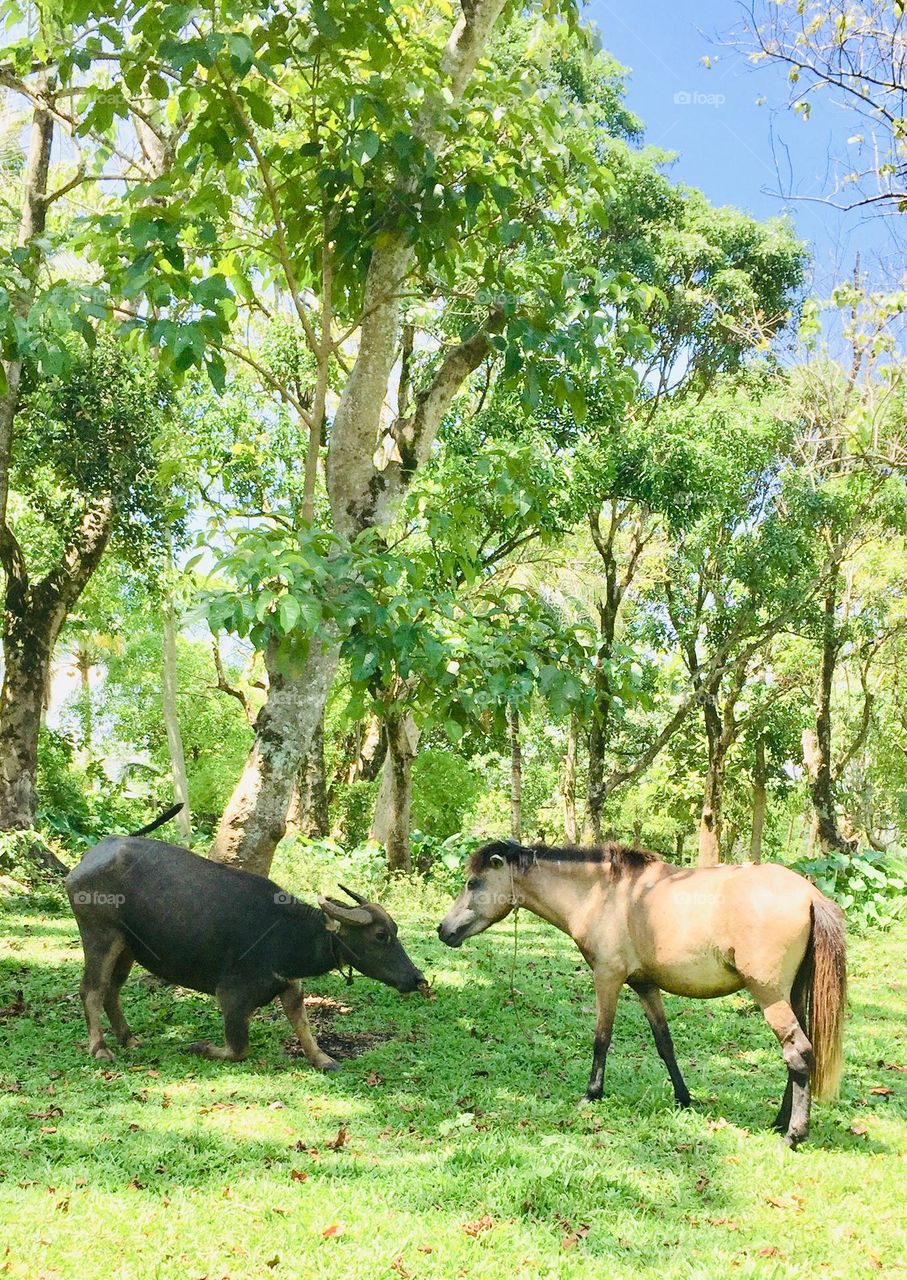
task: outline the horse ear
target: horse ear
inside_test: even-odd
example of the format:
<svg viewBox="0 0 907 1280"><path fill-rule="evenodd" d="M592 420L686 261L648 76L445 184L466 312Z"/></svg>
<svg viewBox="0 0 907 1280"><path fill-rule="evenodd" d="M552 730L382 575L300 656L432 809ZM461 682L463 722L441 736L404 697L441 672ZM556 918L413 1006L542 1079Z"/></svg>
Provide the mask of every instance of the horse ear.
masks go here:
<svg viewBox="0 0 907 1280"><path fill-rule="evenodd" d="M499 854L492 854L489 859L489 865L494 868L500 868L504 866L506 862L505 858Z"/></svg>

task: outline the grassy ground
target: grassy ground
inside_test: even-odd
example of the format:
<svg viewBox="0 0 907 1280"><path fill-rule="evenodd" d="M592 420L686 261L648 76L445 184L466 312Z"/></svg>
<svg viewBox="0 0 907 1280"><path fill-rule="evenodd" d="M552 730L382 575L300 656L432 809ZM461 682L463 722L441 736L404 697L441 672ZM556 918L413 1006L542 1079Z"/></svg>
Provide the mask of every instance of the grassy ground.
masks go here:
<svg viewBox="0 0 907 1280"><path fill-rule="evenodd" d="M508 922L452 953L432 934L443 902L399 893L393 906L412 957L435 978L437 1000L405 999L363 978L348 989L336 975L317 981L316 992L342 1004L328 1031L361 1051L331 1077L319 1076L283 1051L290 1034L276 1007L257 1016L250 1060L240 1065L208 1063L185 1055L183 1045L199 1036L221 1038L214 1003L199 995L143 984L136 969L124 991L124 1008L143 1045L105 1065L87 1059L77 991L80 955L75 924L67 914L7 903L0 920L0 1276L163 1278L329 1276L334 1280L411 1277L818 1277L905 1276L905 1092L905 923L889 934L854 939L846 1074L840 1103L815 1109L812 1143L796 1155L785 1151L769 1129L784 1072L774 1039L746 998L703 1003L667 998L679 1059L698 1105L678 1113L640 1009L629 993L622 999L602 1103L579 1112L591 1044L592 994L588 973L569 940L523 914L520 923L515 1006L508 987L513 930Z"/></svg>

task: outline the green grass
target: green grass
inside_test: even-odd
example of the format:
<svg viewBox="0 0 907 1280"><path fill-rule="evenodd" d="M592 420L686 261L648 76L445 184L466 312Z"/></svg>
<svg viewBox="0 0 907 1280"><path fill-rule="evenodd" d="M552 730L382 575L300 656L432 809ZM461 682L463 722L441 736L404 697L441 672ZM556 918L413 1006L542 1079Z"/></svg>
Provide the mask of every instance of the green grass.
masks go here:
<svg viewBox="0 0 907 1280"><path fill-rule="evenodd" d="M811 1144L794 1155L768 1129L783 1084L783 1065L774 1039L747 999L666 1002L680 1061L697 1106L679 1113L635 998L622 997L602 1103L578 1111L592 1047L591 977L569 940L524 914L520 919L516 1007L508 989L513 928L508 922L452 953L432 933L443 903L426 891L390 900L413 958L434 976L437 1000L406 999L361 977L349 990L335 974L312 988L353 1006L332 1024L339 1035L394 1032L325 1078L284 1054L289 1028L275 1006L255 1018L250 1060L240 1065L208 1063L185 1055L183 1045L200 1036L221 1037L216 1008L206 997L142 984L136 969L124 990L124 1008L143 1045L109 1066L88 1060L77 990L81 950L69 915L8 902L0 919L0 1007L24 992L25 1009L0 1019L0 1276L231 1278L329 1275L334 1280L411 1277L819 1277L905 1275L905 1076L891 1065L907 1065L904 1019L906 927L851 940L851 1006L843 1097L833 1106L815 1107ZM342 1125L347 1141L331 1149Z"/></svg>

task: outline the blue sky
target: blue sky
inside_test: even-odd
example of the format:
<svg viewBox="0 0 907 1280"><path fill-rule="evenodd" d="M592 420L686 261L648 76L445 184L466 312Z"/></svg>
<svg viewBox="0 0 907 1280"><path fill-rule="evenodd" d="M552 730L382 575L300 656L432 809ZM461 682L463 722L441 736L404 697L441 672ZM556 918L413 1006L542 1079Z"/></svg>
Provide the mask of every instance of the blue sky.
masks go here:
<svg viewBox="0 0 907 1280"><path fill-rule="evenodd" d="M671 173L676 179L701 188L714 204L733 204L761 218L788 211L801 237L811 243L815 289L821 297L835 281L851 275L858 252L863 269L882 287L893 287L905 270L904 239L907 215L882 217L859 210L844 213L802 197L820 197L833 191L836 159L847 157L849 136L866 130L866 123L827 97L813 99L811 120L805 121L787 108L789 89L786 70L774 66L754 67L727 42L741 26L743 11L734 0L649 0L631 5L619 0L590 0L583 12L598 27L603 46L630 70L628 103L646 125L646 142L679 154Z"/></svg>

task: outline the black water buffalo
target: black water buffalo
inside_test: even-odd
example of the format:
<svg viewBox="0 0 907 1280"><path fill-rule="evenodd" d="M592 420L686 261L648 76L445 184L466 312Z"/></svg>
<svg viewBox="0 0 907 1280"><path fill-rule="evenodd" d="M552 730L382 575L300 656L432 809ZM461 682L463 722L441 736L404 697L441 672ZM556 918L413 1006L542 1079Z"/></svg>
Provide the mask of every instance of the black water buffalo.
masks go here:
<svg viewBox="0 0 907 1280"><path fill-rule="evenodd" d="M405 993L425 988L425 977L413 964L398 939L396 922L378 905L344 889L353 900L352 906L320 895L318 908L297 900L267 878L217 864L177 846L141 837L164 821L172 812L132 836L111 836L92 847L65 881L82 940L85 962L80 991L88 1029L88 1050L97 1059L112 1060L101 1026L102 1006L121 1045L131 1047L136 1043L120 1007L119 993L134 961L169 982L217 996L225 1024L225 1047L199 1041L188 1048L206 1057L242 1060L248 1051L249 1021L254 1011L278 996L310 1063L321 1070L334 1070L338 1064L320 1049L310 1029L298 980L348 965Z"/></svg>

